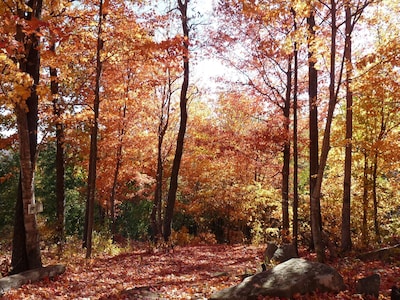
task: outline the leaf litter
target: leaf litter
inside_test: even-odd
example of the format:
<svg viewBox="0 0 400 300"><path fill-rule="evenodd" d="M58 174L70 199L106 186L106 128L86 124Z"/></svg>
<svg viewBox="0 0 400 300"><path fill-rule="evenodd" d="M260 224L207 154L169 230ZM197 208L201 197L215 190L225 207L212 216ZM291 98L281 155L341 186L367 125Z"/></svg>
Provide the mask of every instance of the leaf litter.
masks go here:
<svg viewBox="0 0 400 300"><path fill-rule="evenodd" d="M211 245L177 246L173 248L157 249L152 249L147 245L138 243L128 252L116 255L101 254L89 260L79 255L73 255L60 259L53 255L52 259L48 259L45 264L65 263L67 267L66 272L56 278L25 285L18 289L10 291L3 295L3 300L22 299L78 299L82 300L133 299L207 299L215 292L224 288L240 283L245 276L261 271L264 247L248 245ZM376 273L381 274L381 289L379 299L390 299L390 288L394 285L400 285L400 262L395 260L390 263L378 261L365 262L350 257L329 262L333 267L337 268L344 278L347 290L338 294L316 293L309 295L296 295L294 299L364 299L359 295L355 294L355 282L361 278ZM303 250L300 255L308 259L314 259L313 255ZM264 299L273 299L265 296Z"/></svg>

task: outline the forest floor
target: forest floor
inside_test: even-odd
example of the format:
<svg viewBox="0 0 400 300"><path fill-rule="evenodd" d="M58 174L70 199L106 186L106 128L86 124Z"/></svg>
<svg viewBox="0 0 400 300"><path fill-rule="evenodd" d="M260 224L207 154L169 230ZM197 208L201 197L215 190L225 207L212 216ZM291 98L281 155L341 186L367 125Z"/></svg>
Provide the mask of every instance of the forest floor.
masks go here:
<svg viewBox="0 0 400 300"><path fill-rule="evenodd" d="M44 265L65 263L67 267L65 273L56 278L25 285L18 289L10 291L3 295L2 299L102 299L207 299L213 292L239 283L245 274L252 274L258 272L263 258L264 246L236 245L212 245L178 246L173 248L157 249L150 248L149 244L136 244L130 246L129 250L119 254L96 254L92 260L85 259L82 249L77 248L65 251L61 258L56 256L55 251L46 250L42 252ZM381 287L379 299L390 299L390 288L394 285L400 285L400 260L389 263L378 261L364 262L351 257L348 257L327 262L340 272L348 289L340 294L324 294L318 293L296 297L295 299L364 299L359 295L355 295L355 281L363 277L375 273L381 274ZM0 259L2 274L9 265L10 258L8 254L1 254ZM316 260L314 256L302 249L300 256L312 260Z"/></svg>

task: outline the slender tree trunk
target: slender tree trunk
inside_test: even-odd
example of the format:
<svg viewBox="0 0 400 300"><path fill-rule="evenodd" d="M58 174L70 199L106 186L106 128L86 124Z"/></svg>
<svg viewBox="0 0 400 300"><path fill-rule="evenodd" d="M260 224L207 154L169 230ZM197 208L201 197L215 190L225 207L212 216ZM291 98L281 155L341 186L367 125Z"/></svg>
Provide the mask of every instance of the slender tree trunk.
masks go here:
<svg viewBox="0 0 400 300"><path fill-rule="evenodd" d="M293 162L293 212L292 231L293 239L293 244L297 254L298 252L298 208L299 204L298 185L298 115L297 117L298 101L297 95L298 93L298 53L297 44L295 41L294 46L294 72L293 95ZM292 9L294 21L294 30L297 30L296 15L294 10Z"/></svg>
<svg viewBox="0 0 400 300"><path fill-rule="evenodd" d="M381 244L381 240L380 229L378 219L378 204L377 187L378 167L379 149L374 149L374 154L372 170L372 185L373 209L373 214L374 226L376 242ZM381 118L380 123L380 130L377 141L379 142L383 140L386 133L387 126L385 121L384 108L382 105L380 113Z"/></svg>
<svg viewBox="0 0 400 300"><path fill-rule="evenodd" d="M311 222L314 246L317 256L318 261L323 262L325 259L324 247L322 237L322 227L320 205L321 192L323 176L327 162L330 146L330 137L331 127L333 119L333 115L336 104L335 81L335 77L336 45L336 35L337 31L336 20L336 0L331 0L331 24L332 28L331 35L330 78L329 95L330 93L328 108L328 114L326 120L319 165L318 172L317 181L311 196Z"/></svg>
<svg viewBox="0 0 400 300"><path fill-rule="evenodd" d="M313 42L314 44L315 34L315 18L313 12L307 20L309 29L309 88L308 86L309 94L309 135L310 141L309 150L310 180L310 195L311 195L316 183L316 176L318 172L318 113L317 108L318 76L317 71L315 67L315 62L311 48Z"/></svg>
<svg viewBox="0 0 400 300"><path fill-rule="evenodd" d="M364 161L363 182L363 202L362 200L363 205L363 209L362 230L362 242L364 246L368 245L369 238L368 231L368 213L369 205L368 201L369 187L369 183L368 172L369 174L368 157L366 150L364 153Z"/></svg>
<svg viewBox="0 0 400 300"><path fill-rule="evenodd" d="M101 51L103 47L102 32L102 25L104 16L103 13L103 1L100 0L99 5L99 19L97 37L96 62L95 96L94 103L94 118L91 133L90 153L89 162L88 189L86 207L84 246L86 249L86 258L90 258L92 250L92 237L94 218L95 195L96 191L96 174L98 134L98 124L100 100L100 89L102 68Z"/></svg>
<svg viewBox="0 0 400 300"><path fill-rule="evenodd" d="M187 121L187 94L189 86L189 31L187 9L189 0L178 0L178 5L181 16L183 35L183 45L184 49L183 60L183 67L184 71L180 97L180 124L177 141L175 155L172 168L170 183L165 214L163 230L164 240L168 241L171 234L171 227L178 185L178 178L181 160L183 153L184 143Z"/></svg>
<svg viewBox="0 0 400 300"><path fill-rule="evenodd" d="M62 119L61 99L59 93L58 72L56 67L50 67L49 69L51 81L50 84L53 106L53 111L55 119L56 141L56 157L55 161L56 173L56 188L55 192L56 196L56 219L57 217L56 226L56 236L59 252L61 255L65 241L65 172L64 141L65 137L64 132L64 126ZM54 41L49 50L56 56L56 46ZM51 37L55 39L55 35ZM50 9L54 9L51 6Z"/></svg>
<svg viewBox="0 0 400 300"><path fill-rule="evenodd" d="M282 199L282 223L283 235L285 236L289 234L289 225L290 227L289 220L289 182L290 154L290 142L286 141L284 145L283 154L283 159L284 161L282 171L282 189L281 193Z"/></svg>
<svg viewBox="0 0 400 300"><path fill-rule="evenodd" d="M161 222L162 193L162 189L163 183L162 184L163 175L163 168L162 155L160 151L161 149L162 142L159 135L158 145L157 164L156 179L156 183L154 197L152 210L151 215L151 219L152 233L153 237L152 238L154 242L157 242L159 237L162 233Z"/></svg>
<svg viewBox="0 0 400 300"><path fill-rule="evenodd" d="M158 136L157 159L156 184L155 190L153 206L151 215L151 219L153 234L154 241L157 241L159 236L162 234L161 214L162 200L163 177L164 169L162 155L162 148L166 127L162 120L163 118L160 114L160 122L158 130Z"/></svg>
<svg viewBox="0 0 400 300"><path fill-rule="evenodd" d="M39 39L35 32L28 36L24 33L21 26L17 25L16 39L24 45L26 56L19 60L20 70L27 73L33 78L33 84L30 95L26 101L26 110L21 103L16 105L16 110L20 148L20 162L21 166L15 214L12 256L12 269L11 273L17 273L42 266L38 232L36 222L36 217L35 213L30 214L28 210L28 205L35 205L34 184L34 172L36 160L37 142L38 114L38 97L36 91L36 86L39 81L40 55L38 50L39 44ZM22 10L18 11L19 16L23 19L29 20L33 17L41 19L42 0L32 0L26 4L32 9L29 13Z"/></svg>
<svg viewBox="0 0 400 300"><path fill-rule="evenodd" d="M169 70L167 70L167 82L166 87L162 89L160 110L158 132L157 160L156 183L153 205L151 216L151 222L153 233L153 239L156 243L162 235L162 207L163 191L164 169L163 155L162 153L164 138L169 125L170 108L172 92L172 84L171 75Z"/></svg>
<svg viewBox="0 0 400 300"><path fill-rule="evenodd" d="M307 20L309 35L308 47L309 49L308 57L309 79L308 89L309 97L309 163L310 170L309 181L310 205L310 215L311 223L313 223L313 214L315 219L314 223L318 224L321 219L319 201L312 203L312 195L316 185L319 164L318 163L319 158L318 123L318 106L317 102L318 82L318 74L315 65L315 60L313 51L311 49L314 43L315 35L315 12L313 8L311 13ZM313 231L315 227L311 226L312 238L314 237ZM310 246L314 247L314 242L312 242Z"/></svg>
<svg viewBox="0 0 400 300"><path fill-rule="evenodd" d="M162 152L163 136L159 135L158 144L157 167L156 180L156 184L154 197L154 201L151 214L151 222L153 233L153 242L157 242L159 238L162 234L162 200L163 194L162 190L163 186L163 177L164 169L162 157Z"/></svg>
<svg viewBox="0 0 400 300"><path fill-rule="evenodd" d="M118 179L120 168L122 163L123 143L125 132L125 126L126 126L125 122L127 106L125 101L123 108L122 117L123 120L121 128L119 130L119 144L117 149L116 158L116 163L114 172L113 177L113 181L110 199L110 216L111 222L110 227L113 240L115 240L116 230L115 206L115 201L118 183ZM128 87L126 92L128 93Z"/></svg>
<svg viewBox="0 0 400 300"><path fill-rule="evenodd" d="M116 164L113 176L113 181L110 199L110 220L111 224L110 225L110 229L113 241L115 241L115 236L117 232L116 227L115 206L116 190L117 192L118 177L121 164L122 146L123 145L119 145L117 150L116 159Z"/></svg>
<svg viewBox="0 0 400 300"><path fill-rule="evenodd" d="M373 206L374 206L373 210L373 214L374 226L376 242L380 244L381 242L380 229L378 219L378 206L377 187L377 183L378 163L378 150L376 150L374 156L373 166L372 177L372 188Z"/></svg>
<svg viewBox="0 0 400 300"><path fill-rule="evenodd" d="M290 140L289 136L290 114L291 95L292 85L292 55L288 59L288 69L286 73L287 77L286 90L285 101L283 110L285 122L284 127L286 133L288 137L284 145L283 152L283 157L282 180L282 189L281 193L282 199L282 212L283 234L288 236L289 232L289 186L290 164Z"/></svg>
<svg viewBox="0 0 400 300"><path fill-rule="evenodd" d="M51 92L53 99L53 109L55 118L56 134L56 159L55 163L56 167L56 207L57 223L56 227L57 237L57 242L60 247L60 250L62 250L65 239L65 185L64 176L65 172L64 155L64 127L61 118L62 111L61 110L61 105L59 95L58 76L56 68L50 67L51 85ZM55 52L55 45L53 44L51 48L51 51Z"/></svg>
<svg viewBox="0 0 400 300"><path fill-rule="evenodd" d="M119 173L122 163L123 146L123 142L125 134L126 120L127 104L125 100L122 111L122 122L118 131L119 137L118 135L119 143L116 155L116 164L113 177L113 181L111 193L109 207L110 205L110 221L111 219L110 229L112 236L114 242L115 240L115 236L117 232L116 223L115 206L115 202L118 185L118 179ZM126 88L125 89L125 96L128 97L129 91L129 83L131 79L131 72L129 68L128 68Z"/></svg>
<svg viewBox="0 0 400 300"><path fill-rule="evenodd" d="M351 17L351 10L350 5L347 1L345 8L345 16L346 20L345 29L346 36L345 41L345 53L346 79L346 142L345 155L344 178L343 204L342 209L342 218L341 241L341 249L343 253L351 249L352 245L351 238L351 226L350 222L351 214L351 184L352 162L352 139L353 117L353 96L351 88L352 66L351 34L352 30Z"/></svg>

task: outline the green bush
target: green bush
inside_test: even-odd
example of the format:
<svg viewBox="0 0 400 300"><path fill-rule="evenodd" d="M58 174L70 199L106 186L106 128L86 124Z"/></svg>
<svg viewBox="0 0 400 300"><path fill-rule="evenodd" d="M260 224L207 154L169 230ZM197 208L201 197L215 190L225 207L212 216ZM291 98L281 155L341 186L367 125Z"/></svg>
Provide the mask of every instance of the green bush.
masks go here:
<svg viewBox="0 0 400 300"><path fill-rule="evenodd" d="M82 236L85 219L85 202L82 198L82 196L77 189L73 189L71 190L67 190L65 194L66 201L65 204L65 231L67 235L75 235Z"/></svg>
<svg viewBox="0 0 400 300"><path fill-rule="evenodd" d="M16 201L17 197L17 193L19 177L19 162L17 153L10 150L2 150L0 153L0 232L4 238L4 233L8 233L14 222L15 206Z"/></svg>
<svg viewBox="0 0 400 300"><path fill-rule="evenodd" d="M152 202L144 200L137 202L124 202L119 205L117 209L120 212L116 220L117 231L124 236L131 239L136 240L147 240L149 233L150 221L150 215L152 206Z"/></svg>

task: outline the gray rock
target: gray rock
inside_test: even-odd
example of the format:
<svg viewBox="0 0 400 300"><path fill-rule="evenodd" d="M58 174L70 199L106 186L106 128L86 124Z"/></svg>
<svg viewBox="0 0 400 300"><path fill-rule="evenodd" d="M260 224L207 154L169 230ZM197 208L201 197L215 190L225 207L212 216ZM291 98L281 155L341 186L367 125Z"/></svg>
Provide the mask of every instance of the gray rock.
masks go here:
<svg viewBox="0 0 400 300"><path fill-rule="evenodd" d="M298 256L295 249L294 245L290 244L283 244L277 248L272 257L272 260L279 262L277 263L282 263L292 258L297 258Z"/></svg>
<svg viewBox="0 0 400 300"><path fill-rule="evenodd" d="M293 258L276 266L270 270L256 274L245 279L238 285L219 291L213 294L210 299L224 299L239 300L256 299L260 296L268 296L290 298L296 293L305 294L318 290L324 292L338 292L345 289L345 287L342 276L336 270L329 266L321 263L308 261L304 259L297 258Z"/></svg>
<svg viewBox="0 0 400 300"><path fill-rule="evenodd" d="M268 242L266 248L264 252L264 261L267 263L269 263L272 258L273 257L275 252L278 248L278 246L274 243Z"/></svg>
<svg viewBox="0 0 400 300"><path fill-rule="evenodd" d="M279 246L273 243L267 243L267 246L264 252L264 260L266 264L270 263L271 260L280 263L284 262L292 258L297 258L298 256L295 249L294 245L290 244L283 244Z"/></svg>
<svg viewBox="0 0 400 300"><path fill-rule="evenodd" d="M379 297L380 281L380 275L378 274L373 274L373 275L363 278L357 281L356 288L357 293L365 295L371 295L377 298Z"/></svg>

